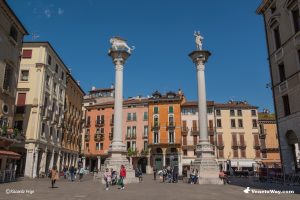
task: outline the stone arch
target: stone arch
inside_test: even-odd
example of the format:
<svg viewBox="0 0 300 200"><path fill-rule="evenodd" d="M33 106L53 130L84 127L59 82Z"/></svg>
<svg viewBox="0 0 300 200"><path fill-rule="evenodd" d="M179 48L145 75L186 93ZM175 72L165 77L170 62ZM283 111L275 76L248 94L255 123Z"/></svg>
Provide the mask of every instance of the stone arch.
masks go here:
<svg viewBox="0 0 300 200"><path fill-rule="evenodd" d="M267 23L270 28L272 28L277 25L279 24L279 17L281 16L277 15L272 16L270 19L269 19Z"/></svg>
<svg viewBox="0 0 300 200"><path fill-rule="evenodd" d="M297 172L300 171L300 166L298 164L299 160L298 162L297 154L299 154L299 139L296 134L293 130L288 130L286 133L286 138L288 146L289 152L288 152L292 157L292 166L294 166L294 170L297 174Z"/></svg>
<svg viewBox="0 0 300 200"><path fill-rule="evenodd" d="M288 130L286 134L286 137L289 145L295 144L299 142L298 138L296 134L293 130Z"/></svg>

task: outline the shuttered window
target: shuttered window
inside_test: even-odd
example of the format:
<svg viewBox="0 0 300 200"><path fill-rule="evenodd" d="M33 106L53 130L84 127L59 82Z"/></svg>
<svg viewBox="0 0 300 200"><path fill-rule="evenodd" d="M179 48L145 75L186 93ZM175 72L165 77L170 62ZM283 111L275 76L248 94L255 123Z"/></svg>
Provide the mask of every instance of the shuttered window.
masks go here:
<svg viewBox="0 0 300 200"><path fill-rule="evenodd" d="M32 58L32 50L30 49L24 49L22 53L22 58L24 59L28 59Z"/></svg>

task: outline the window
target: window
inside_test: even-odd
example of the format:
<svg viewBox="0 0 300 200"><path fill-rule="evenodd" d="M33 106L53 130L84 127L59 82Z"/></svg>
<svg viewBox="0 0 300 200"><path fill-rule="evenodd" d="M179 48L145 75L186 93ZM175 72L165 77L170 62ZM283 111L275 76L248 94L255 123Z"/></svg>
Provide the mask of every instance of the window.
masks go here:
<svg viewBox="0 0 300 200"><path fill-rule="evenodd" d="M127 113L127 121L131 121L131 113Z"/></svg>
<svg viewBox="0 0 300 200"><path fill-rule="evenodd" d="M183 155L186 156L187 156L187 150L183 150Z"/></svg>
<svg viewBox="0 0 300 200"><path fill-rule="evenodd" d="M57 83L54 82L53 85L53 92L56 94Z"/></svg>
<svg viewBox="0 0 300 200"><path fill-rule="evenodd" d="M135 150L136 150L136 142L134 141L132 141L132 149Z"/></svg>
<svg viewBox="0 0 300 200"><path fill-rule="evenodd" d="M45 123L42 123L42 129L41 136L43 136L45 132Z"/></svg>
<svg viewBox="0 0 300 200"><path fill-rule="evenodd" d="M213 112L213 109L211 107L207 109L207 113L210 114L214 113Z"/></svg>
<svg viewBox="0 0 300 200"><path fill-rule="evenodd" d="M21 70L21 81L28 81L29 75L29 70Z"/></svg>
<svg viewBox="0 0 300 200"><path fill-rule="evenodd" d="M256 158L260 158L260 150L257 150L256 148L255 152L255 156Z"/></svg>
<svg viewBox="0 0 300 200"><path fill-rule="evenodd" d="M128 138L130 138L131 134L131 127L127 127L127 131L126 136Z"/></svg>
<svg viewBox="0 0 300 200"><path fill-rule="evenodd" d="M234 110L230 110L230 116L235 116L235 111Z"/></svg>
<svg viewBox="0 0 300 200"><path fill-rule="evenodd" d="M256 116L256 110L251 110L251 112L252 116Z"/></svg>
<svg viewBox="0 0 300 200"><path fill-rule="evenodd" d="M257 128L257 121L258 120L254 119L252 121L253 128Z"/></svg>
<svg viewBox="0 0 300 200"><path fill-rule="evenodd" d="M174 117L175 116L171 115L169 117L169 124L170 126L174 126L175 125L174 121Z"/></svg>
<svg viewBox="0 0 300 200"><path fill-rule="evenodd" d="M281 41L280 37L279 26L278 26L273 29L274 35L275 44L276 50L280 48L281 46Z"/></svg>
<svg viewBox="0 0 300 200"><path fill-rule="evenodd" d="M100 150L100 143L96 143L96 150Z"/></svg>
<svg viewBox="0 0 300 200"><path fill-rule="evenodd" d="M26 97L26 93L18 93L17 104L16 109L16 113L19 114L24 114L25 112L25 107Z"/></svg>
<svg viewBox="0 0 300 200"><path fill-rule="evenodd" d="M136 113L133 113L132 118L133 121L136 121L137 120L137 116Z"/></svg>
<svg viewBox="0 0 300 200"><path fill-rule="evenodd" d="M62 72L61 76L61 80L64 80L64 72Z"/></svg>
<svg viewBox="0 0 300 200"><path fill-rule="evenodd" d="M285 116L290 115L290 110L289 99L288 95L283 95L285 96L282 96L283 101L284 109Z"/></svg>
<svg viewBox="0 0 300 200"><path fill-rule="evenodd" d="M48 60L47 61L50 66L52 62L52 58L49 54L48 56Z"/></svg>
<svg viewBox="0 0 300 200"><path fill-rule="evenodd" d="M144 141L144 150L148 149L148 142L146 141Z"/></svg>
<svg viewBox="0 0 300 200"><path fill-rule="evenodd" d="M174 106L169 106L169 113L173 113L174 112L173 107Z"/></svg>
<svg viewBox="0 0 300 200"><path fill-rule="evenodd" d="M11 83L12 73L13 75L12 67L10 65L6 64L4 75L3 85L3 89L9 91L10 89Z"/></svg>
<svg viewBox="0 0 300 200"><path fill-rule="evenodd" d="M246 150L245 149L241 149L241 158L246 158Z"/></svg>
<svg viewBox="0 0 300 200"><path fill-rule="evenodd" d="M50 76L48 75L46 75L46 87L49 88L50 86Z"/></svg>
<svg viewBox="0 0 300 200"><path fill-rule="evenodd" d="M233 149L233 156L234 158L238 158L238 149Z"/></svg>
<svg viewBox="0 0 300 200"><path fill-rule="evenodd" d="M300 27L300 21L299 17L300 19L299 13L299 9L300 8L296 7L291 11L292 13L293 22L295 33L297 33L299 31Z"/></svg>
<svg viewBox="0 0 300 200"><path fill-rule="evenodd" d="M147 137L148 135L148 126L144 126L144 136Z"/></svg>
<svg viewBox="0 0 300 200"><path fill-rule="evenodd" d="M222 127L222 124L221 119L217 119L217 127L220 128Z"/></svg>
<svg viewBox="0 0 300 200"><path fill-rule="evenodd" d="M159 126L159 121L158 116L154 116L154 125L155 127Z"/></svg>
<svg viewBox="0 0 300 200"><path fill-rule="evenodd" d="M132 132L131 136L134 140L136 137L136 126L133 126L132 128Z"/></svg>
<svg viewBox="0 0 300 200"><path fill-rule="evenodd" d="M235 121L236 123L235 119L231 119L231 128L236 128L236 124Z"/></svg>
<svg viewBox="0 0 300 200"><path fill-rule="evenodd" d="M187 145L187 136L185 134L182 139L182 145Z"/></svg>
<svg viewBox="0 0 300 200"><path fill-rule="evenodd" d="M104 128L102 128L104 127L100 128L100 133L103 134L104 134Z"/></svg>
<svg viewBox="0 0 300 200"><path fill-rule="evenodd" d="M242 110L237 110L237 114L238 116L242 116Z"/></svg>
<svg viewBox="0 0 300 200"><path fill-rule="evenodd" d="M223 149L219 149L218 152L219 158L224 158L224 150Z"/></svg>
<svg viewBox="0 0 300 200"><path fill-rule="evenodd" d="M154 132L154 139L153 143L155 144L159 143L159 141L158 132Z"/></svg>
<svg viewBox="0 0 300 200"><path fill-rule="evenodd" d="M53 133L53 129L54 128L50 127L49 135L52 139Z"/></svg>
<svg viewBox="0 0 300 200"><path fill-rule="evenodd" d="M285 69L284 64L282 63L278 65L278 69L279 73L280 82L282 82L286 80Z"/></svg>
<svg viewBox="0 0 300 200"><path fill-rule="evenodd" d="M14 39L15 42L19 41L18 40L18 32L15 26L11 26L10 33L10 37Z"/></svg>
<svg viewBox="0 0 300 200"><path fill-rule="evenodd" d="M154 107L154 114L158 114L158 107Z"/></svg>
<svg viewBox="0 0 300 200"><path fill-rule="evenodd" d="M58 65L56 64L55 68L55 72L58 73Z"/></svg>
<svg viewBox="0 0 300 200"><path fill-rule="evenodd" d="M169 143L174 143L174 133L175 132L171 131L169 133Z"/></svg>
<svg viewBox="0 0 300 200"><path fill-rule="evenodd" d="M22 52L22 58L24 59L28 59L32 58L32 50L30 49L24 49Z"/></svg>
<svg viewBox="0 0 300 200"><path fill-rule="evenodd" d="M198 139L197 135L193 135L193 144L196 145L197 145L198 141Z"/></svg>
<svg viewBox="0 0 300 200"><path fill-rule="evenodd" d="M243 128L243 120L242 119L238 119L238 126L239 128Z"/></svg>
<svg viewBox="0 0 300 200"><path fill-rule="evenodd" d="M144 118L143 118L145 121L148 120L148 112L144 112Z"/></svg>
<svg viewBox="0 0 300 200"><path fill-rule="evenodd" d="M216 110L216 114L217 116L221 116L221 110Z"/></svg>
<svg viewBox="0 0 300 200"><path fill-rule="evenodd" d="M89 143L85 143L85 148L86 146L87 151L89 151Z"/></svg>

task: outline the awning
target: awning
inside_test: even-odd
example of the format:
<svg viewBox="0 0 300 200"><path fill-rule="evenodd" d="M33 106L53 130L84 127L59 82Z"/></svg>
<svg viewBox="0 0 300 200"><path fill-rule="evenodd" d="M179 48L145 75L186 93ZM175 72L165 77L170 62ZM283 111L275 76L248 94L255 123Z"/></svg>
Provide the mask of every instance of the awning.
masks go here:
<svg viewBox="0 0 300 200"><path fill-rule="evenodd" d="M256 163L256 162L251 160L247 161L248 160L242 160L240 161L231 161L231 167L252 167L254 163L255 165Z"/></svg>
<svg viewBox="0 0 300 200"><path fill-rule="evenodd" d="M21 155L17 153L12 151L0 150L0 156L7 156L9 158L16 159L20 159Z"/></svg>

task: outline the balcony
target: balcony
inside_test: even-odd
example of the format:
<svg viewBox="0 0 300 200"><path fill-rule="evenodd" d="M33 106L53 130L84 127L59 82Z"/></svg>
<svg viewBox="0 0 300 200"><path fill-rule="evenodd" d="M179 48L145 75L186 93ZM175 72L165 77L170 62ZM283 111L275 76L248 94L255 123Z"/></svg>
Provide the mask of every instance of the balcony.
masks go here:
<svg viewBox="0 0 300 200"><path fill-rule="evenodd" d="M191 131L191 135L199 135L199 129L196 127L192 127Z"/></svg>
<svg viewBox="0 0 300 200"><path fill-rule="evenodd" d="M241 149L245 149L246 147L247 146L245 141L241 142L241 140L238 144L239 148Z"/></svg>
<svg viewBox="0 0 300 200"><path fill-rule="evenodd" d="M94 137L94 140L97 142L104 141L104 134L98 133L96 133Z"/></svg>
<svg viewBox="0 0 300 200"><path fill-rule="evenodd" d="M232 149L238 149L239 145L237 141L232 141L232 144L231 142Z"/></svg>
<svg viewBox="0 0 300 200"><path fill-rule="evenodd" d="M148 139L148 134L146 133L143 134L143 139Z"/></svg>
<svg viewBox="0 0 300 200"><path fill-rule="evenodd" d="M157 131L161 128L160 127L159 123L153 123L151 128L153 131Z"/></svg>
<svg viewBox="0 0 300 200"><path fill-rule="evenodd" d="M16 114L25 114L25 112L26 106L16 106Z"/></svg>
<svg viewBox="0 0 300 200"><path fill-rule="evenodd" d="M113 140L113 133L111 133L113 132L109 133L109 139L112 140Z"/></svg>
<svg viewBox="0 0 300 200"><path fill-rule="evenodd" d="M222 141L218 141L216 145L218 149L223 149L224 147L224 142Z"/></svg>
<svg viewBox="0 0 300 200"><path fill-rule="evenodd" d="M110 126L114 126L114 120L112 118L110 121Z"/></svg>
<svg viewBox="0 0 300 200"><path fill-rule="evenodd" d="M260 144L258 143L254 143L253 146L253 148L257 150L260 149Z"/></svg>
<svg viewBox="0 0 300 200"><path fill-rule="evenodd" d="M1 126L3 127L0 127L0 137L5 138L8 140L12 140L23 141L25 140L25 136L23 131L16 128L14 129L10 129L5 126Z"/></svg>
<svg viewBox="0 0 300 200"><path fill-rule="evenodd" d="M182 135L185 136L187 135L189 130L188 127L185 126L181 128L183 129L180 131L182 131Z"/></svg>
<svg viewBox="0 0 300 200"><path fill-rule="evenodd" d="M86 127L90 127L91 125L90 121L86 121Z"/></svg>
<svg viewBox="0 0 300 200"><path fill-rule="evenodd" d="M101 127L104 126L104 120L97 120L96 119L95 124L97 127Z"/></svg>
<svg viewBox="0 0 300 200"><path fill-rule="evenodd" d="M85 141L85 142L89 142L90 140L90 134L85 134L85 139L84 137Z"/></svg>
<svg viewBox="0 0 300 200"><path fill-rule="evenodd" d="M174 130L176 127L176 123L171 121L172 122L169 122L166 124L167 130Z"/></svg>

